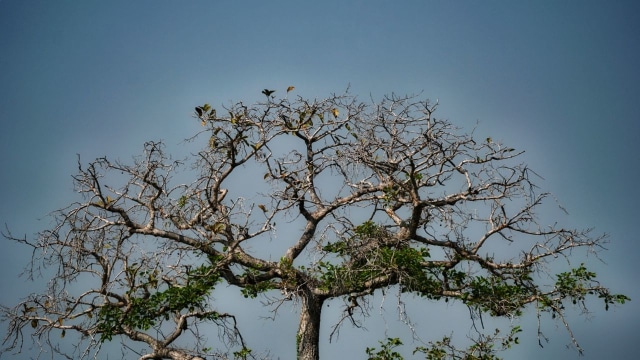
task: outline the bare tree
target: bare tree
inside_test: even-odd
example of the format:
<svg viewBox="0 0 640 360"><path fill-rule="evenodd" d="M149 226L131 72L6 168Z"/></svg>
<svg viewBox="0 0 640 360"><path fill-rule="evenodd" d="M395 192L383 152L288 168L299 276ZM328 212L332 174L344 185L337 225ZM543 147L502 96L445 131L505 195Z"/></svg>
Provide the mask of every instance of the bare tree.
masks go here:
<svg viewBox="0 0 640 360"><path fill-rule="evenodd" d="M323 302L337 298L345 299L342 320L333 327L334 334L345 319L357 325L369 298L378 290L393 288L432 300L457 301L467 306L472 316L516 317L530 306L541 318L546 312L564 323L575 346L581 351L565 318L564 302L571 301L583 307L589 294L603 299L606 307L629 299L609 292L584 265L548 277L549 264L558 259L570 260L576 247L596 252L607 239L603 236L591 236L591 232L542 225L535 212L550 196L533 185L534 172L517 161L522 152L488 139L478 140L433 115L438 104L409 97L389 96L378 102L364 103L347 94L316 100L277 98L273 92L265 89L266 101L247 106L240 102L218 111L207 104L195 108L195 115L204 129L188 141L205 147L185 161L170 160L162 143L148 142L131 165L101 157L85 166L80 162L74 181L82 200L55 212L55 226L33 239L4 235L33 248L33 260L27 270L29 278L40 272L53 276L45 292L32 295L17 305L0 309L8 327L4 351L20 351L27 335L37 343L73 358L94 358L105 341L122 340L123 351L137 352L140 359L197 359L204 356L254 357L237 326L236 315L220 310L211 296L219 283L237 286L248 299L264 295L275 309L288 300L296 300L301 312L296 342L298 359L319 359L319 334ZM497 349L487 345L500 339L503 345L516 341L514 328L507 337L480 335L469 349L455 349L447 337L420 350L436 358L492 355ZM78 334L78 345L71 353L59 347L57 339L67 333ZM217 326L222 343L213 343L201 331L204 324ZM303 223L298 233L288 222ZM143 345L144 352L133 347Z"/></svg>

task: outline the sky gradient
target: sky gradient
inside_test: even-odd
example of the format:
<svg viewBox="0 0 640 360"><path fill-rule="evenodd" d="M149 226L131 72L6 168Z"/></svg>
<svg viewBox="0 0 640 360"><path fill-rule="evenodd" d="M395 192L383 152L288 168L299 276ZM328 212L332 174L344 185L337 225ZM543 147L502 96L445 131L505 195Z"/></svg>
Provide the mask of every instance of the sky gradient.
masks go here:
<svg viewBox="0 0 640 360"><path fill-rule="evenodd" d="M283 92L290 85L296 86L295 95L319 99L347 89L364 100L390 93L415 94L441 102L437 113L481 138L489 136L526 152L522 159L541 176L540 188L553 192L570 214L556 219L567 227L590 228L610 236L609 250L601 253L602 262L593 257L585 259L607 287L632 297L631 303L605 311L598 303L589 319L572 317L575 334L586 352L582 359L635 359L640 319L640 292L637 263L640 250L636 225L640 200L637 183L640 161L640 3L633 1L289 1L32 1L4 0L0 4L0 222L17 235L30 236L52 224L46 214L77 199L70 178L77 168L77 154L85 163L101 155L127 160L140 153L146 140L164 140L177 155L189 153L182 141L200 129L190 114L194 106L209 102L215 107L235 101L253 102L262 98L261 89L268 88ZM2 270L0 304L11 304L40 287L17 277L30 257L29 250L3 240L0 255ZM570 341L560 323L547 326L550 343L541 350L536 343L534 318L524 318L527 340L504 357L523 359L578 359L577 353L565 347ZM323 358L365 358L364 346L374 346L381 337L373 322L366 332L345 329L338 341L322 346ZM291 358L298 315L285 311L279 324L290 337L259 344L283 359ZM433 329L434 337L446 335L469 314L450 312L449 326ZM255 317L257 330L272 329L273 324ZM355 338L360 346L352 350Z"/></svg>

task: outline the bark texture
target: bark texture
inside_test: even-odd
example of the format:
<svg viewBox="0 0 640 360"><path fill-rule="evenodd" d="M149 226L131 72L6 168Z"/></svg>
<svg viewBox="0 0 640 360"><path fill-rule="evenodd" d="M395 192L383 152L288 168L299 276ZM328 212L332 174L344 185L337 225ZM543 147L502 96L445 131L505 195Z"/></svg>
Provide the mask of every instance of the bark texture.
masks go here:
<svg viewBox="0 0 640 360"><path fill-rule="evenodd" d="M324 299L307 290L302 293L301 300L301 310L299 328L297 335L297 360L320 360L319 349L319 335L322 307Z"/></svg>

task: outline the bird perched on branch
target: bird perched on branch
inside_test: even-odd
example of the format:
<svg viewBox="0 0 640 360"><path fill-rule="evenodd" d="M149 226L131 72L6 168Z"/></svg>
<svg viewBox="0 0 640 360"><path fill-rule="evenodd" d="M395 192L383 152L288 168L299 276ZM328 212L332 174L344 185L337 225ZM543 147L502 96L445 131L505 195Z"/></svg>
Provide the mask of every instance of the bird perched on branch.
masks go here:
<svg viewBox="0 0 640 360"><path fill-rule="evenodd" d="M397 162L387 161L376 161L368 158L364 158L363 161L365 164L374 170L389 174L393 173L399 169L399 166Z"/></svg>

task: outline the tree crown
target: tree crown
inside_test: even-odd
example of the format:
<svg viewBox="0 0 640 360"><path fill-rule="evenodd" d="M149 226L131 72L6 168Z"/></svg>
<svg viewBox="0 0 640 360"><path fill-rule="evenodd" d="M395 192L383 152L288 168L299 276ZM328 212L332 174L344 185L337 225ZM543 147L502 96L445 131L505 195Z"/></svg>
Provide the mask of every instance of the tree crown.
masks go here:
<svg viewBox="0 0 640 360"><path fill-rule="evenodd" d="M212 294L221 282L238 288L247 299L265 295L275 310L287 300L299 300L301 315L296 349L300 359L317 359L322 303L334 298L344 299L343 316L332 329L332 337L345 320L358 327L373 293L392 287L427 299L462 302L476 316L517 317L531 304L540 318L547 312L564 323L575 346L581 350L564 317L566 300L585 308L585 297L595 295L607 306L629 300L627 296L610 293L583 264L553 276L556 282L548 283L543 275L558 256L570 259L575 248L597 251L606 240L606 236L592 236L590 230L575 230L542 224L536 212L551 195L538 190L532 179L536 174L518 160L523 152L490 139L477 139L435 115L437 103L392 95L369 105L348 94L317 100L289 97L291 86L284 98L277 98L272 90L262 91L267 100L249 106L239 102L218 111L208 104L196 107L194 115L203 127L189 142L205 146L186 160L171 160L161 142L146 142L143 154L129 164L100 157L86 166L80 163L74 182L83 199L55 212L56 225L34 239L7 237L35 248L30 274L44 266L53 276L45 292L31 296L16 307L2 307L2 314L10 325L5 348L19 351L25 329L60 350L47 336L55 331L80 333L81 341L72 356L88 358L100 350L102 342L118 340L145 343L149 351L139 354L140 359L191 359L198 355L226 356L199 329L213 323L237 357L254 357L236 322L236 316L217 307ZM430 359L457 358L491 358L499 347L491 347L496 341L506 347L517 341L518 327L505 336L481 335L469 349L456 349L448 337L417 349ZM392 338L378 350L366 348L370 358L391 358L402 341Z"/></svg>

